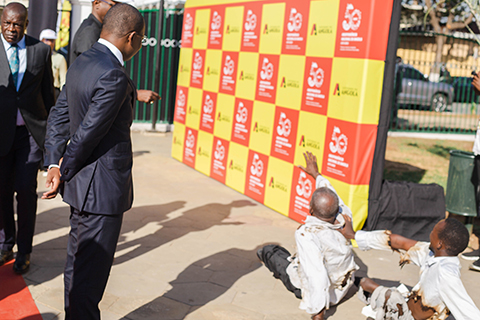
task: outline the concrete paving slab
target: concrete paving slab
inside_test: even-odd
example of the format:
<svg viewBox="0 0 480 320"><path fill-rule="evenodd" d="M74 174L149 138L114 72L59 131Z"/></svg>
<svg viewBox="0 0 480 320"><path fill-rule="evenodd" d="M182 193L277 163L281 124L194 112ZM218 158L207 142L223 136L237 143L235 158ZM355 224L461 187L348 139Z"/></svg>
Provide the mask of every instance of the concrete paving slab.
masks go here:
<svg viewBox="0 0 480 320"><path fill-rule="evenodd" d="M255 254L258 247L270 243L278 243L294 253L294 233L299 224L171 158L170 154L171 134L133 133L134 159L134 184L135 198L134 207L125 214L117 252L104 298L100 306L103 320L123 319L128 320L200 319L307 320L310 316L298 308L300 301L284 288L281 282L273 278L270 272L258 262ZM66 246L69 228L69 208L59 198L49 201L39 200L36 232L32 257L32 268L24 277L44 319L63 319L63 287L62 272L66 254ZM412 287L418 280L418 267L407 265L401 270L398 266L398 255L390 252L362 252L355 249L362 272L387 284L402 282ZM360 313L363 306L353 292L341 304L328 310L326 318L342 320L365 319ZM480 307L480 288L477 284L480 274L468 270L468 261L462 261L462 280L475 303ZM45 192L44 178L40 173L38 193Z"/></svg>

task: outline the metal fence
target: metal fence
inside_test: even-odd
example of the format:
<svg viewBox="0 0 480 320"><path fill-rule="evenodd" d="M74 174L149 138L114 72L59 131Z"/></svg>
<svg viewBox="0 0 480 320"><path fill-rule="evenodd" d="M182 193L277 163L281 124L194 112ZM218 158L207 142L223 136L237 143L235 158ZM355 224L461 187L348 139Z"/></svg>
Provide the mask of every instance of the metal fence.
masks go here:
<svg viewBox="0 0 480 320"><path fill-rule="evenodd" d="M125 65L127 72L136 84L138 89L145 89L152 90L159 93L162 99L150 105L136 101L134 116L134 122L151 122L154 130L156 124L160 123L167 124L173 123L174 106L177 76L178 63L183 15L183 6L164 6L162 0L158 8L153 8L140 10L146 22L145 34L148 39L147 43L143 45L142 49L132 60L128 61ZM160 10L163 7L163 16Z"/></svg>
<svg viewBox="0 0 480 320"><path fill-rule="evenodd" d="M390 127L390 131L404 131L471 134L476 131L478 119L480 112L478 105L479 100L471 85L472 71L480 71L478 63L479 46L470 34L460 33L456 35L446 35L429 32L409 32L401 31L397 56L395 90ZM443 43L442 50L437 50L439 43Z"/></svg>

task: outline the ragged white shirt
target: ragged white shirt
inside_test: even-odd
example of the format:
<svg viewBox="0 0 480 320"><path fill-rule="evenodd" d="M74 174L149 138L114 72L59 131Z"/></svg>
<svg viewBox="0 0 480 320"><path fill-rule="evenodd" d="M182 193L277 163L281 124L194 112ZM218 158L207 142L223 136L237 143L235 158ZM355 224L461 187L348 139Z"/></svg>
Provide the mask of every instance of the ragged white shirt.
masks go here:
<svg viewBox="0 0 480 320"><path fill-rule="evenodd" d="M422 304L427 307L431 307L436 311L434 316L428 320L445 320L448 316L449 310L456 320L476 320L480 319L480 312L466 291L460 277L460 263L458 257L435 257L432 251L429 249L430 243L424 242L417 242L417 244L408 250L401 259L411 262L420 267L420 280L411 291L416 293L422 298ZM388 243L388 235L383 231L357 231L355 237L358 245L361 250L377 249L392 250Z"/></svg>
<svg viewBox="0 0 480 320"><path fill-rule="evenodd" d="M337 304L345 295L353 284L354 272L360 268L355 263L351 244L337 229L341 228L345 222L341 214L337 218L338 224L331 224L312 216L307 216L305 224L298 228L295 234L297 253L289 258L291 262L287 269L287 273L293 285L302 291L302 300L299 308L311 314L317 314L324 308L328 309L330 305ZM336 193L329 181L321 176L317 176L316 188L327 187ZM343 213L352 216L351 210L339 199L339 203Z"/></svg>

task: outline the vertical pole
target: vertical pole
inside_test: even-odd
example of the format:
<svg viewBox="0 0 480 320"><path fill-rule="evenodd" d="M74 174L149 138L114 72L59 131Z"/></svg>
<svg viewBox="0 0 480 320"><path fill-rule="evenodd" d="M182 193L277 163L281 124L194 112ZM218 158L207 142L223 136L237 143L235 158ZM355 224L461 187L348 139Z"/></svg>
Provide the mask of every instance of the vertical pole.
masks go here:
<svg viewBox="0 0 480 320"><path fill-rule="evenodd" d="M157 18L158 24L158 31L159 39L157 39L157 49L156 54L157 54L156 58L155 73L155 84L154 88L160 88L159 81L160 83L160 75L161 53L161 44L162 36L161 38L162 33L164 14L164 0L160 0L159 3L158 20ZM156 123L158 115L158 106L156 102L152 104L153 111L152 109L152 131L156 131ZM160 90L159 94L162 95L162 93Z"/></svg>

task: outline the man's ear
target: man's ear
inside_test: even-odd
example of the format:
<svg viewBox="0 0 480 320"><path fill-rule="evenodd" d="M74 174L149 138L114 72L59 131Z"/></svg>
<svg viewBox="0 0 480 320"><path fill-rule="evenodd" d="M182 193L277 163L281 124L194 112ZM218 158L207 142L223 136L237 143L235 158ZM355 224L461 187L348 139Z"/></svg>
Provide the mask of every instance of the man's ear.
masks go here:
<svg viewBox="0 0 480 320"><path fill-rule="evenodd" d="M444 244L442 240L439 240L437 246L437 250L439 250L443 248L445 248Z"/></svg>
<svg viewBox="0 0 480 320"><path fill-rule="evenodd" d="M25 29L27 29L29 22L29 21L27 18L25 25Z"/></svg>
<svg viewBox="0 0 480 320"><path fill-rule="evenodd" d="M135 31L132 31L132 32L128 34L127 38L127 42L131 44L133 43L133 39L135 36Z"/></svg>

